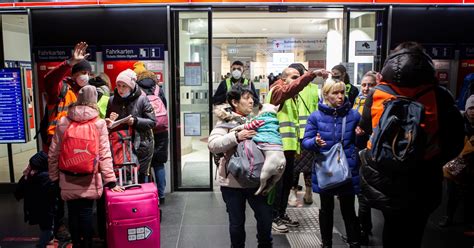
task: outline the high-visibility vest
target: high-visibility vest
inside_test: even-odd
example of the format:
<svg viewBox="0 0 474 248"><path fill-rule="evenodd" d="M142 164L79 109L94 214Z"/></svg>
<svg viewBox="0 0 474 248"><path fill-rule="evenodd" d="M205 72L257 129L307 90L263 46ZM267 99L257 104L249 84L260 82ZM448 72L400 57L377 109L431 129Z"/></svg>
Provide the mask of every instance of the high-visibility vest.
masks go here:
<svg viewBox="0 0 474 248"><path fill-rule="evenodd" d="M230 78L227 78L226 81L226 87L228 93L230 91L232 87L232 83ZM244 79L243 84L243 86L248 86L249 84L249 83L248 79Z"/></svg>
<svg viewBox="0 0 474 248"><path fill-rule="evenodd" d="M353 109L358 111L360 115L361 114L362 115L364 107L366 101L366 97L363 97L359 95L355 100L355 102L353 108Z"/></svg>
<svg viewBox="0 0 474 248"><path fill-rule="evenodd" d="M97 103L97 105L99 109L99 116L101 119L105 119L106 112L108 104L110 97L106 95L102 95L102 96Z"/></svg>
<svg viewBox="0 0 474 248"><path fill-rule="evenodd" d="M300 143L298 137L299 128L298 117L298 113L296 101L292 97L291 99L286 100L280 108L280 110L277 114L277 118L280 126L279 130L282 138L283 148L284 151L296 151L298 154L300 151ZM271 99L272 92L271 89L266 99L266 103L270 103Z"/></svg>
<svg viewBox="0 0 474 248"><path fill-rule="evenodd" d="M310 83L298 94L297 104L298 110L299 134L299 138L303 140L306 124L310 114L318 109L318 104L319 98L318 91L318 87L316 84Z"/></svg>
<svg viewBox="0 0 474 248"><path fill-rule="evenodd" d="M51 104L47 104L48 113L46 114L49 114L48 120L48 124L47 133L49 137L53 136L55 132L57 123L62 117L67 116L68 110L77 100L77 96L76 95L68 85L67 87L67 91L63 98L59 99L59 103ZM67 82L63 82L64 85Z"/></svg>

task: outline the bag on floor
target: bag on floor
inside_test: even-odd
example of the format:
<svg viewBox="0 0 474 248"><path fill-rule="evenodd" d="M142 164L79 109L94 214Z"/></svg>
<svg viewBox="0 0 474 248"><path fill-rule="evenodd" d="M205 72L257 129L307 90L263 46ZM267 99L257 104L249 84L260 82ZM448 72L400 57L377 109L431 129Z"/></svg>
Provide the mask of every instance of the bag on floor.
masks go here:
<svg viewBox="0 0 474 248"><path fill-rule="evenodd" d="M315 170L317 178L319 188L324 190L329 189L335 188L346 183L351 180L351 174L346 156L344 150L343 144L344 140L344 136L346 124L346 117L344 117L342 127L341 141L333 145L330 150L316 155L315 162Z"/></svg>
<svg viewBox="0 0 474 248"><path fill-rule="evenodd" d="M250 140L244 140L238 144L237 149L231 157L227 166L227 174L231 174L238 182L241 186L245 188L249 188L258 187L260 184L260 176L265 159L263 152L259 149L254 141Z"/></svg>

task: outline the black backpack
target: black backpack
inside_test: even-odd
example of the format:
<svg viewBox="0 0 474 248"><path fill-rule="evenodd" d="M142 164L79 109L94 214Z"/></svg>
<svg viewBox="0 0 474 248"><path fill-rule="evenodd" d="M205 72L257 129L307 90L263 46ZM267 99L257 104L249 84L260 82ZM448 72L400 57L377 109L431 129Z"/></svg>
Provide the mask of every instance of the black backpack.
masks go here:
<svg viewBox="0 0 474 248"><path fill-rule="evenodd" d="M388 101L384 103L384 109L371 141L372 143L371 154L372 160L386 169L391 171L409 169L411 165L424 158L427 136L421 125L425 117L425 109L423 105L417 101L420 97L435 89L429 88L419 93L413 98L402 96L398 94L388 85L379 85L375 88L395 96L396 98Z"/></svg>

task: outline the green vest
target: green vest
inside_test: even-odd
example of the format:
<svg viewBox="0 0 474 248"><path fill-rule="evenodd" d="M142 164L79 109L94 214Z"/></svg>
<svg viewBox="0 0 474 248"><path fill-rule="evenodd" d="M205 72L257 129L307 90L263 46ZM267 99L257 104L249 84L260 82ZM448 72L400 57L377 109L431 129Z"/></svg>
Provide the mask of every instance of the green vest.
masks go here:
<svg viewBox="0 0 474 248"><path fill-rule="evenodd" d="M296 151L299 155L300 149L300 143L298 137L299 128L298 119L298 113L296 101L293 99L287 99L280 108L280 110L277 114L277 119L278 117L280 127L279 130L282 138L283 148L284 151ZM272 91L270 90L266 98L266 102L270 104Z"/></svg>
<svg viewBox="0 0 474 248"><path fill-rule="evenodd" d="M303 140L306 124L308 119L311 113L317 110L318 108L319 95L318 94L318 87L316 84L310 83L298 94L297 104L298 110L299 130L300 128L299 134L299 138Z"/></svg>
<svg viewBox="0 0 474 248"><path fill-rule="evenodd" d="M229 92L230 91L232 87L232 83L230 78L227 78L226 80L226 84L227 92ZM243 85L246 86L248 86L249 83L248 79L244 79Z"/></svg>
<svg viewBox="0 0 474 248"><path fill-rule="evenodd" d="M109 98L111 97L104 95L103 95L97 103L98 109L99 107L99 117L102 119L106 118L105 117L108 104Z"/></svg>

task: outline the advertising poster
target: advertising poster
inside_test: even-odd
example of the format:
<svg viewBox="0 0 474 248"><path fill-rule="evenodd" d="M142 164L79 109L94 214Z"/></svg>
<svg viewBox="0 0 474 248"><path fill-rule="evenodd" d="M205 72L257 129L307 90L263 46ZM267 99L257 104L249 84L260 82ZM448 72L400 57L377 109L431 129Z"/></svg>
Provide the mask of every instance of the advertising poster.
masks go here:
<svg viewBox="0 0 474 248"><path fill-rule="evenodd" d="M367 72L372 70L372 63L358 63L357 66L357 81L352 83L354 83L354 85L360 85L362 78Z"/></svg>
<svg viewBox="0 0 474 248"><path fill-rule="evenodd" d="M457 82L456 95L456 99L459 95L464 82L464 78L468 75L472 73L474 73L474 59L466 59L464 60L460 60L459 63L458 78Z"/></svg>
<svg viewBox="0 0 474 248"><path fill-rule="evenodd" d="M353 84L357 83L354 80L355 74L355 70L354 66L355 66L353 62L342 62L341 64L345 67L350 78L350 82Z"/></svg>

